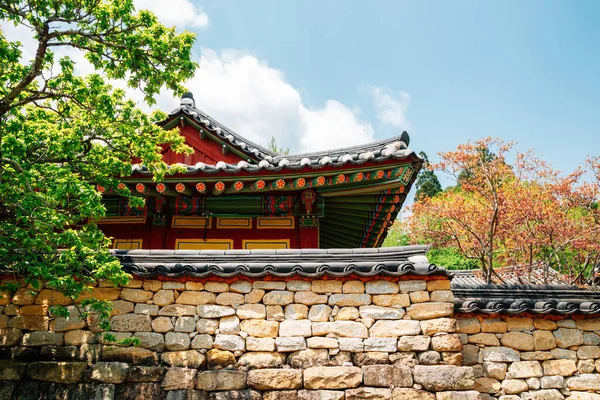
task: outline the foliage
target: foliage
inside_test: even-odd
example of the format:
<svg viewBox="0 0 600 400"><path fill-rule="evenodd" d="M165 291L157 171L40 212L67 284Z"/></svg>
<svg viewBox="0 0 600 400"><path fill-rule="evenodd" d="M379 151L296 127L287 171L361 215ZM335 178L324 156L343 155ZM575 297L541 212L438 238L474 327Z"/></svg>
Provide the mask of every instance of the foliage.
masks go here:
<svg viewBox="0 0 600 400"><path fill-rule="evenodd" d="M430 262L439 266L441 266L451 270L455 270L476 269L480 267L477 261L468 258L461 254L457 248L449 247L444 247L442 248L434 248L430 249L427 255Z"/></svg>
<svg viewBox="0 0 600 400"><path fill-rule="evenodd" d="M162 115L148 116L126 97L124 91L113 89L106 79L126 79L128 86L143 90L147 104L152 104L158 91L167 87L180 96L184 91L181 82L193 76L196 65L190 60L193 35L186 33L180 34L160 24L154 15L146 11L135 12L131 0L108 0L12 1L0 0L0 20L26 27L33 32L38 46L32 60L25 60L22 43L8 41L0 31L0 266L16 278L36 288L45 285L75 298L99 280L107 280L115 284L124 284L130 278L121 269L118 261L109 254L110 240L104 236L95 223L105 212L96 184L128 196L128 191L118 189L118 177L131 174L131 159L138 159L151 170L157 180L172 172L161 159L161 146L170 145L175 151L190 152L177 131L166 131L154 124ZM85 76L75 74L73 60L68 57L56 58L56 51L62 48L80 49L98 73ZM92 301L84 306L107 319L105 304ZM132 205L144 204L140 198L131 198Z"/></svg>
<svg viewBox="0 0 600 400"><path fill-rule="evenodd" d="M277 155L289 155L291 149L287 148L279 147L274 136L272 136L268 144L268 149L270 150Z"/></svg>
<svg viewBox="0 0 600 400"><path fill-rule="evenodd" d="M429 160L425 152L420 152L419 154L424 161L424 165L417 177L415 185L416 191L414 199L417 201L426 197L433 197L442 191L441 185L434 171L431 169Z"/></svg>
<svg viewBox="0 0 600 400"><path fill-rule="evenodd" d="M441 161L433 167L452 175L457 181L457 186L448 189L432 198L425 198L413 204L412 215L406 225L412 240L433 243L438 247L456 248L463 257L477 261L481 267L485 278L490 281L495 267L499 265L532 265L540 262L547 270L551 267L578 278L585 277L589 266L596 265L600 260L600 214L597 206L600 195L600 187L598 158L590 158L586 165L588 171L593 172L595 180L588 182L582 180L586 169L580 168L565 177L531 152L516 154L514 164L509 164L506 157L514 146L499 139L487 138L458 146L456 151L440 154Z"/></svg>

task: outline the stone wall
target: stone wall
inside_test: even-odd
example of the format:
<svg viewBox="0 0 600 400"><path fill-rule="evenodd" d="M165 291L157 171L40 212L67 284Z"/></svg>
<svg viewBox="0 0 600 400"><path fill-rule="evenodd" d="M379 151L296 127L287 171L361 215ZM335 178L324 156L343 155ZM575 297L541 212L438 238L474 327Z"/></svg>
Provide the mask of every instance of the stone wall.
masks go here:
<svg viewBox="0 0 600 400"><path fill-rule="evenodd" d="M600 400L600 319L575 319L571 318L555 320L552 316L544 317L485 318L480 316L457 316L458 333L463 344L463 352L464 365L472 366L476 379L475 389L481 392L502 400L519 400L523 399L548 400L561 399Z"/></svg>
<svg viewBox="0 0 600 400"><path fill-rule="evenodd" d="M440 276L396 278L262 281L235 279L224 281L182 282L134 279L126 288L96 287L88 296L113 301L112 334L118 339L136 337L142 345L126 347L103 341L84 321L77 317L78 307L57 292L47 289L37 292L24 288L0 298L0 399L53 398L102 399L287 399L383 399L444 400L481 398L473 387L487 386L485 379L476 382L472 367L463 367L463 353L472 366L478 355L493 364L476 365L477 377L488 375L490 384L502 391L500 381L512 383L495 371L507 366L510 373L534 369L530 364L519 364L519 352L506 348L498 353L499 361L482 350L475 356L476 346L461 343L475 338L475 322L461 321L461 330L473 329L473 335L456 335L457 323L453 317L453 298L447 278ZM579 374L578 380L553 378L540 385L562 385L582 387L592 383L591 375L585 375L593 365L593 348L582 346L579 365L569 357L577 352L565 349L552 359L566 360L556 364L539 363L539 369L544 368L556 375ZM557 337L556 343L568 347L590 342L591 338L582 334L575 341L566 329L551 331L538 329ZM54 318L49 311L49 305L68 305L71 318ZM516 329L515 334L526 335Z"/></svg>

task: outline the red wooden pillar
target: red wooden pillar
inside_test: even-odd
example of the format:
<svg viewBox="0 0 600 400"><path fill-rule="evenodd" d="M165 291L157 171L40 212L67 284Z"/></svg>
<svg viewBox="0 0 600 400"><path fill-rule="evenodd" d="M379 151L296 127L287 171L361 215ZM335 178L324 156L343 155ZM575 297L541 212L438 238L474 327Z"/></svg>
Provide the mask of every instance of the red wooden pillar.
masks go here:
<svg viewBox="0 0 600 400"><path fill-rule="evenodd" d="M315 216L301 216L300 219L300 241L299 239L300 248L319 248L319 218Z"/></svg>

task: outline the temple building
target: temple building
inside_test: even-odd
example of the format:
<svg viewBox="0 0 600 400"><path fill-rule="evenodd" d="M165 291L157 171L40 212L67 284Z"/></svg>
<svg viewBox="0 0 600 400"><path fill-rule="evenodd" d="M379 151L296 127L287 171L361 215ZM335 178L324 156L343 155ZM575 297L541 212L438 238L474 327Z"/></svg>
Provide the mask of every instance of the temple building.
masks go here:
<svg viewBox="0 0 600 400"><path fill-rule="evenodd" d="M398 137L359 146L297 155L279 155L244 138L195 107L193 96L189 93L182 98L181 103L161 124L166 130L178 127L193 151L190 155L177 154L165 146L163 159L168 165L183 164L188 172L168 176L159 183L154 183L150 172L142 165L134 164L132 176L123 179L122 183L135 195L147 197L146 208L138 209L129 207L127 199L104 191L108 215L99 223L106 235L114 238L114 248L123 250L158 249L198 250L324 248L375 248L381 245L422 165L422 161L414 151L408 149L409 137L405 131Z"/></svg>

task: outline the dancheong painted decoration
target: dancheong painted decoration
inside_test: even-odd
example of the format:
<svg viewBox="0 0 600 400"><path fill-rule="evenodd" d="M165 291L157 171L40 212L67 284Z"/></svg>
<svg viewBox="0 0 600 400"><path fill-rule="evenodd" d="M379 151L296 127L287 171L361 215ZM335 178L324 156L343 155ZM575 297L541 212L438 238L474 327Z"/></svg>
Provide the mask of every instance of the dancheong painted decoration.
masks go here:
<svg viewBox="0 0 600 400"><path fill-rule="evenodd" d="M279 155L240 136L195 107L193 96L188 93L182 98L181 103L161 124L165 129L178 128L194 152L189 155L177 154L167 147L163 152L163 160L170 165L183 165L187 172L168 176L160 183L154 183L151 174L143 165L134 164L131 176L122 179L118 190L129 190L133 195L146 197L145 209L130 208L126 199L100 186L109 214L99 222L105 234L114 238L114 247L118 249L163 249L196 250L317 248L373 248L381 245L422 165L422 161L409 147L409 135L404 131L401 136L360 146L296 155Z"/></svg>

